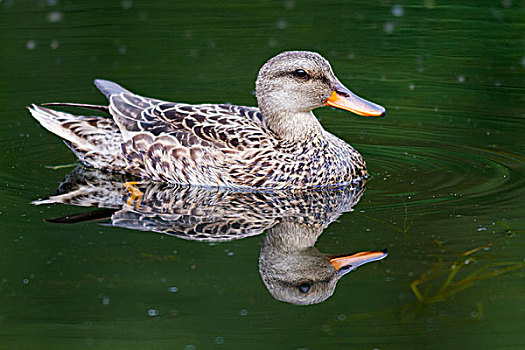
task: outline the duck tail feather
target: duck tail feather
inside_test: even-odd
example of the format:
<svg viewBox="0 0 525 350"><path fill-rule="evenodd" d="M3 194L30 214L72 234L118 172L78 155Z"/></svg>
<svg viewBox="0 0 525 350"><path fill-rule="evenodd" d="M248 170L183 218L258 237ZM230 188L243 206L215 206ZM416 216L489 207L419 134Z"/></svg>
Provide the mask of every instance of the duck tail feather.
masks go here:
<svg viewBox="0 0 525 350"><path fill-rule="evenodd" d="M110 95L115 95L123 93L127 93L132 94L131 92L125 89L119 85L113 82L106 80L100 79L96 79L94 82L96 86L109 100Z"/></svg>

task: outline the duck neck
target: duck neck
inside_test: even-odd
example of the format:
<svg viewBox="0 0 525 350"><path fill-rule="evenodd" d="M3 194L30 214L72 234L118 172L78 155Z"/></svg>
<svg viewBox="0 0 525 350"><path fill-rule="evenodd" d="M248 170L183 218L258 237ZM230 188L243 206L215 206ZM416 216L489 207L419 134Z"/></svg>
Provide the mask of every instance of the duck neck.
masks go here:
<svg viewBox="0 0 525 350"><path fill-rule="evenodd" d="M276 115L270 114L272 113L266 114L263 110L263 114L265 117L265 122L268 128L278 135L281 139L292 141L297 141L315 137L322 138L324 130L315 116L311 111L307 112L297 112L293 113L289 112L282 112Z"/></svg>

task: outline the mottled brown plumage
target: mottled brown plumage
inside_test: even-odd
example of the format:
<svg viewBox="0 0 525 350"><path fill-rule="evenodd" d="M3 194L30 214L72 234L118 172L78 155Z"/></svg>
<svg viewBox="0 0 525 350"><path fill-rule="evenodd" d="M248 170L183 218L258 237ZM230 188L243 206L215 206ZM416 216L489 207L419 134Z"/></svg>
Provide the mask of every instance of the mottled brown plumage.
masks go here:
<svg viewBox="0 0 525 350"><path fill-rule="evenodd" d="M96 80L95 84L108 97L109 105L108 112L113 118L77 116L34 105L29 108L32 114L44 127L61 137L84 164L100 169L134 175L168 183L242 189L268 189L309 188L345 184L360 180L366 176L366 165L360 154L345 142L324 130L311 111L316 108L329 105L366 115L384 115L384 108L356 97L338 81L326 60L316 53L299 51L282 53L268 61L260 70L256 84L256 92L259 108L214 104L194 105L166 102L137 95L109 81ZM77 105L104 111L106 106Z"/></svg>

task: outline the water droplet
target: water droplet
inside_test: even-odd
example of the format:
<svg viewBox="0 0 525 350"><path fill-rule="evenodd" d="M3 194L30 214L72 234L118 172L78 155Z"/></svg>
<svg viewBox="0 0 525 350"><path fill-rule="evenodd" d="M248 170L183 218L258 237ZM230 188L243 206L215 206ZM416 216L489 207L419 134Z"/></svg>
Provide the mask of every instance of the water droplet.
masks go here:
<svg viewBox="0 0 525 350"><path fill-rule="evenodd" d="M400 5L394 5L392 8L392 14L397 17L403 16L404 12L404 8Z"/></svg>
<svg viewBox="0 0 525 350"><path fill-rule="evenodd" d="M105 296L102 299L102 304L105 306L109 305L110 301L109 297Z"/></svg>
<svg viewBox="0 0 525 350"><path fill-rule="evenodd" d="M159 315L159 311L155 309L149 309L148 312L148 316L153 317L157 316Z"/></svg>
<svg viewBox="0 0 525 350"><path fill-rule="evenodd" d="M169 292L174 293L178 292L178 288L174 286L168 288Z"/></svg>
<svg viewBox="0 0 525 350"><path fill-rule="evenodd" d="M30 281L26 278L27 279L23 279L23 283L26 284L30 283L28 282Z"/></svg>
<svg viewBox="0 0 525 350"><path fill-rule="evenodd" d="M458 78L457 77L459 83L464 83L465 81L465 77L463 75L459 75Z"/></svg>
<svg viewBox="0 0 525 350"><path fill-rule="evenodd" d="M26 47L28 50L32 50L36 48L36 42L33 40L29 40L28 42L27 40Z"/></svg>
<svg viewBox="0 0 525 350"><path fill-rule="evenodd" d="M48 22L52 23L56 23L61 21L63 17L63 13L59 11L53 11L49 13L48 13L46 17Z"/></svg>
<svg viewBox="0 0 525 350"><path fill-rule="evenodd" d="M409 87L410 90L414 90L415 86L414 84L410 84Z"/></svg>
<svg viewBox="0 0 525 350"><path fill-rule="evenodd" d="M219 336L215 338L215 343L218 344L223 344L224 342L224 338L220 336Z"/></svg>
<svg viewBox="0 0 525 350"><path fill-rule="evenodd" d="M248 311L245 309L241 309L240 311L240 315L242 316L246 316L248 315Z"/></svg>

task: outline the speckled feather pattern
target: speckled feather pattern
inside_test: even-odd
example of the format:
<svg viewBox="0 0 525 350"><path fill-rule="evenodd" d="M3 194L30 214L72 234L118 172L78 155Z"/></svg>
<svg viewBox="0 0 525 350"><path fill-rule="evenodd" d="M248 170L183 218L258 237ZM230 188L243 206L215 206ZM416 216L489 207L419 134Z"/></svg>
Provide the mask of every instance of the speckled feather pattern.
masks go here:
<svg viewBox="0 0 525 350"><path fill-rule="evenodd" d="M32 111L47 115L62 129L66 129L82 142L65 138L67 144L84 164L103 170L128 173L138 176L169 183L234 188L258 188L276 189L317 187L331 185L339 185L356 181L365 176L366 168L362 157L348 144L326 131L319 135L312 135L301 142L289 142L280 139L265 126L264 118L257 108L228 105L215 105L211 104L193 105L165 102L127 93L121 93L110 97L110 112L114 118L76 116L42 107L34 106Z"/></svg>
<svg viewBox="0 0 525 350"><path fill-rule="evenodd" d="M264 116L258 108L218 104L205 104L195 105L167 102L137 95L109 81L96 80L97 87L108 97L110 107L96 106L99 110L107 110L112 118L77 116L34 105L30 109L31 113L47 129L63 138L67 144L84 164L96 168L114 172L125 173L166 183L238 189L292 189L342 185L358 181L366 176L366 165L360 154L345 142L324 130L311 112L301 110L301 99L293 94L296 85L306 97L315 96L315 101L309 102L310 110L321 106L320 101L333 90L333 84L339 83L325 59L313 52L281 53L283 70L294 64L293 55L302 57L299 61L318 68L320 78L311 86L303 87L303 83L287 76L273 73L271 65L276 58L269 61L261 70L257 85L258 91L266 87L268 98L258 96L259 102L270 110L278 108L275 102L290 94L299 112L295 114L285 110ZM279 95L278 84L287 90ZM274 103L267 102L274 93ZM275 74L266 78L264 74ZM317 96L317 90L324 91Z"/></svg>

